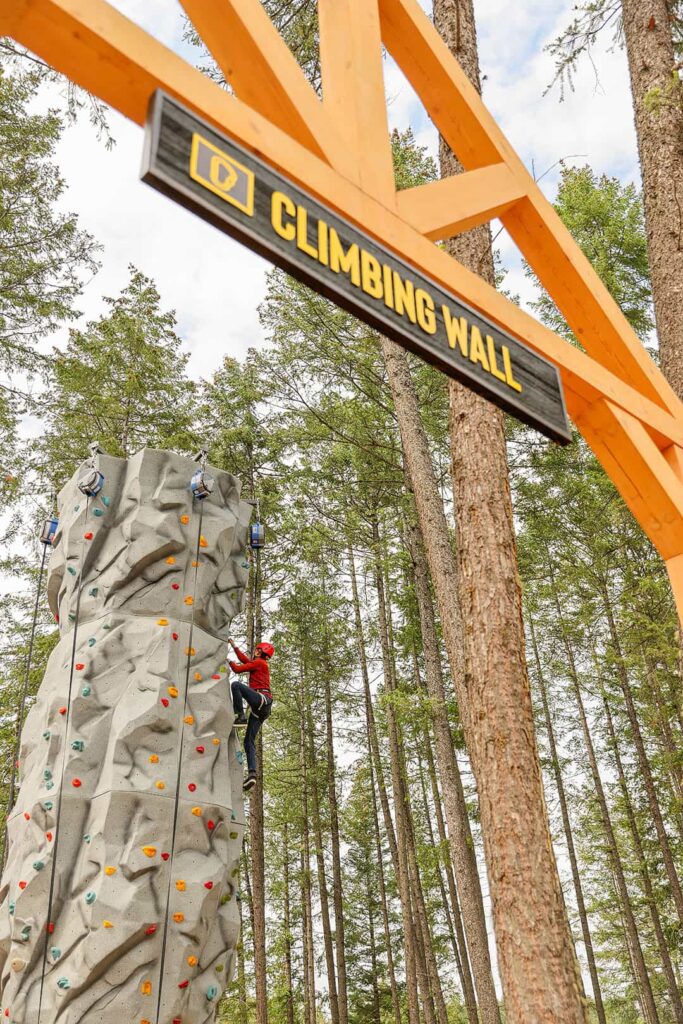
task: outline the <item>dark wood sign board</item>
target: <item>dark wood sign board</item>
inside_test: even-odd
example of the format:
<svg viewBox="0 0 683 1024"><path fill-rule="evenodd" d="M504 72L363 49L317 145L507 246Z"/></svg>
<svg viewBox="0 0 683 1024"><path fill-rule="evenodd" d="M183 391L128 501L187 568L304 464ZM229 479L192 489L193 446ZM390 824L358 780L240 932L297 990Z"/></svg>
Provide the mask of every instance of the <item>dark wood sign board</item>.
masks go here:
<svg viewBox="0 0 683 1024"><path fill-rule="evenodd" d="M569 442L570 434L561 382L557 368L343 218L159 90L151 101L146 133L142 179L252 249L372 327L558 443Z"/></svg>

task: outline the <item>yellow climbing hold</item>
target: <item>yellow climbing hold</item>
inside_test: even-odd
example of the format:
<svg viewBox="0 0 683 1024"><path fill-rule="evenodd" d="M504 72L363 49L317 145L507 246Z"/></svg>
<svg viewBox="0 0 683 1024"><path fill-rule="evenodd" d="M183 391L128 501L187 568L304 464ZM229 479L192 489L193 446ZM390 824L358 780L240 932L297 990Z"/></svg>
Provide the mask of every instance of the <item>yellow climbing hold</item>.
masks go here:
<svg viewBox="0 0 683 1024"><path fill-rule="evenodd" d="M106 866L104 869L105 874L110 877L114 875L117 871L117 867L113 866Z"/></svg>
<svg viewBox="0 0 683 1024"><path fill-rule="evenodd" d="M155 764L159 763L159 759L158 755L154 754L151 754L149 758L149 763Z"/></svg>
<svg viewBox="0 0 683 1024"><path fill-rule="evenodd" d="M189 715L184 718L184 720L185 724L190 725L194 724L194 716L190 715Z"/></svg>
<svg viewBox="0 0 683 1024"><path fill-rule="evenodd" d="M176 882L176 887L177 891L181 892L185 892L186 890L186 884L184 880L179 880L177 881Z"/></svg>
<svg viewBox="0 0 683 1024"><path fill-rule="evenodd" d="M182 913L178 912L173 914L173 918L174 922L178 923L182 923L185 919L185 915Z"/></svg>
<svg viewBox="0 0 683 1024"><path fill-rule="evenodd" d="M221 740L217 737L214 737L212 741L213 745L217 746L220 745Z"/></svg>
<svg viewBox="0 0 683 1024"><path fill-rule="evenodd" d="M113 924L111 921L107 920L103 920L102 924L103 928L108 929L113 928Z"/></svg>
<svg viewBox="0 0 683 1024"><path fill-rule="evenodd" d="M185 597L184 602L187 605L193 605L194 601L194 599L192 596L189 596Z"/></svg>
<svg viewBox="0 0 683 1024"><path fill-rule="evenodd" d="M198 963L198 958L192 955L187 958L187 962L189 966L193 967L197 965Z"/></svg>
<svg viewBox="0 0 683 1024"><path fill-rule="evenodd" d="M141 991L142 995L149 996L152 992L152 985L151 981L147 980L142 983L141 987Z"/></svg>
<svg viewBox="0 0 683 1024"><path fill-rule="evenodd" d="M190 519L189 515L185 514L184 514L180 516L180 522L185 525L189 523Z"/></svg>
<svg viewBox="0 0 683 1024"><path fill-rule="evenodd" d="M208 542L204 536L200 536L200 542L199 540L200 547L204 548L208 547Z"/></svg>
<svg viewBox="0 0 683 1024"><path fill-rule="evenodd" d="M202 680L202 676L201 673L197 672L194 674L194 678L196 681L200 681Z"/></svg>
<svg viewBox="0 0 683 1024"><path fill-rule="evenodd" d="M165 560L167 565L173 565L177 562L176 561L175 557L171 556L170 556Z"/></svg>
<svg viewBox="0 0 683 1024"><path fill-rule="evenodd" d="M161 618L157 620L157 625L161 626L165 626L169 624L168 619L162 618Z"/></svg>
<svg viewBox="0 0 683 1024"><path fill-rule="evenodd" d="M142 851L148 858L152 858L156 855L157 851L156 847L150 846L143 846Z"/></svg>
<svg viewBox="0 0 683 1024"><path fill-rule="evenodd" d="M161 790L165 789L165 783L162 781L156 781L155 785L157 789Z"/></svg>
<svg viewBox="0 0 683 1024"><path fill-rule="evenodd" d="M186 655L193 656L196 654L196 649L193 647L186 647L185 652Z"/></svg>
<svg viewBox="0 0 683 1024"><path fill-rule="evenodd" d="M169 696L173 698L177 698L179 693L178 688L174 686L169 686L168 689Z"/></svg>
<svg viewBox="0 0 683 1024"><path fill-rule="evenodd" d="M201 816L202 814L202 809L199 807L196 807L192 808L192 814L195 816Z"/></svg>

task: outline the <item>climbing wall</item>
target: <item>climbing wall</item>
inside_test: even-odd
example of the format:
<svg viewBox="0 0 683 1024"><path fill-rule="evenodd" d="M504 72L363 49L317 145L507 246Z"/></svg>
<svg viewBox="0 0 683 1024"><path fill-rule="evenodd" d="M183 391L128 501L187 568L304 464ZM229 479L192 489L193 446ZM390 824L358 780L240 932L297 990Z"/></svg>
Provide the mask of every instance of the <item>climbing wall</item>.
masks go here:
<svg viewBox="0 0 683 1024"><path fill-rule="evenodd" d="M244 827L241 753L237 748L225 661L229 624L242 607L248 573L246 545L251 506L241 500L238 480L214 469L215 491L203 502L193 500L189 485L196 463L169 452L144 450L127 461L100 455L98 465L106 480L98 497L86 499L75 486L84 466L59 495L59 526L50 563L48 597L62 632L22 735L19 796L9 821L9 855L0 890L0 1005L3 1016L18 1024L200 1024L213 1020L219 996L229 979L239 928L236 881Z"/></svg>

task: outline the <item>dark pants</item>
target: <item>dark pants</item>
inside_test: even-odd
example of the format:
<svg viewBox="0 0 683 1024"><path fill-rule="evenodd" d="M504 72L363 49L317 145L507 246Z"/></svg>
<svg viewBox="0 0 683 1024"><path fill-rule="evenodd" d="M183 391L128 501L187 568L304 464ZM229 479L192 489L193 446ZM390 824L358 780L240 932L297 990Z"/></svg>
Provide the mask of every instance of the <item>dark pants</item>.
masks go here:
<svg viewBox="0 0 683 1024"><path fill-rule="evenodd" d="M262 724L270 715L272 708L272 699L245 684L236 680L231 683L232 690L233 704L235 716L240 717L244 715L244 700L249 706L251 711L244 741L244 747L246 754L249 772L256 772L256 750L255 741Z"/></svg>

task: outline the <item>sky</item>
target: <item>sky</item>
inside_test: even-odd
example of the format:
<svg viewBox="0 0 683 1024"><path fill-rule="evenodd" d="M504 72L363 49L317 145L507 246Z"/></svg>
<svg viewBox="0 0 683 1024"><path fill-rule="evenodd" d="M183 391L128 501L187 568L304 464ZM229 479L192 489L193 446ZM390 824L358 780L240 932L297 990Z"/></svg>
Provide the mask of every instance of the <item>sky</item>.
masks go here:
<svg viewBox="0 0 683 1024"><path fill-rule="evenodd" d="M80 222L103 246L101 271L86 286L79 305L85 320L96 318L104 311L103 296L117 295L126 284L131 263L156 281L164 307L176 310L179 333L191 355L189 370L194 377L209 377L226 353L238 357L264 342L256 308L265 295L266 262L139 181L144 131L112 111L108 122L117 144L108 152L85 117L65 130L56 157L68 185L62 206L78 214ZM542 178L542 187L552 200L557 185L558 161L591 165L597 172L615 175L628 182L637 178L637 157L625 56L606 39L595 54L601 82L587 60L576 78L576 89L561 102L559 88L543 95L553 76L553 60L543 49L571 19L573 0L519 0L513 5L494 0L475 0L485 101L530 170ZM173 49L192 60L197 54L182 40L182 12L175 0L115 0L115 6ZM436 134L419 101L393 61L384 61L390 127L412 127L420 143L436 153ZM526 300L533 298L533 289L523 275L516 250L503 231L497 241L509 273L504 286ZM50 340L64 345L66 333ZM43 102L54 102L54 95L47 95Z"/></svg>

